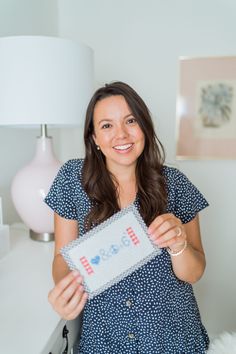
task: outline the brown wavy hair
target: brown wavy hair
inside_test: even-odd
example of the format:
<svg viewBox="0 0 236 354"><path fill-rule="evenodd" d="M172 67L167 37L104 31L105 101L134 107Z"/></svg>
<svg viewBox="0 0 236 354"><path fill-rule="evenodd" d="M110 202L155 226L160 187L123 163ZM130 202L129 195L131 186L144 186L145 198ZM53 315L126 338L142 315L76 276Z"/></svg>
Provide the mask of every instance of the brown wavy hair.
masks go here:
<svg viewBox="0 0 236 354"><path fill-rule="evenodd" d="M92 202L92 207L90 212L87 217L86 226L87 230L107 219L120 209L117 196L117 187L114 183L114 176L107 170L105 157L100 150L97 150L93 137L94 131L93 115L96 103L108 97L116 95L120 95L124 97L132 113L136 119L145 137L145 144L143 152L138 158L136 166L136 180L138 191L138 197L140 208L140 213L148 226L154 218L164 212L167 204L167 197L164 177L162 174L162 169L165 157L164 148L156 135L150 113L145 103L132 87L122 82L112 82L97 90L91 99L87 109L84 129L85 159L82 174L82 182L85 190Z"/></svg>

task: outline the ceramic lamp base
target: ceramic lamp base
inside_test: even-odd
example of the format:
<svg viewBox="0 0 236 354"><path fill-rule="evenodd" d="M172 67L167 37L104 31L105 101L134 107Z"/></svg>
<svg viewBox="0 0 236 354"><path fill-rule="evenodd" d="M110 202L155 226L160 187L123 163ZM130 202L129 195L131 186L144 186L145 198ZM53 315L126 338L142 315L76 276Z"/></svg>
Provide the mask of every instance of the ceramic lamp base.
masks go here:
<svg viewBox="0 0 236 354"><path fill-rule="evenodd" d="M57 173L62 164L54 156L52 144L52 139L46 136L41 136L37 141L36 153L32 161L18 172L13 180L11 190L13 203L21 219L28 228L32 231L31 238L38 241L49 241L53 239L54 227L54 218L53 211L43 202Z"/></svg>

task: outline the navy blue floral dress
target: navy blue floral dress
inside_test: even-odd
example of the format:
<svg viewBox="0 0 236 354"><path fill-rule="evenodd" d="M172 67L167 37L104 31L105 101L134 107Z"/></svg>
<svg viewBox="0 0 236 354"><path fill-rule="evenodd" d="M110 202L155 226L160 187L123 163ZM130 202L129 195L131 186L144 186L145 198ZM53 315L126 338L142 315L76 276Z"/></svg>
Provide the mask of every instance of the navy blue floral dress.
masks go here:
<svg viewBox="0 0 236 354"><path fill-rule="evenodd" d="M77 350L77 354L201 354L205 353L209 342L208 336L202 323L193 290L191 285L176 278L172 270L171 260L167 251L163 250L161 254L140 268L118 283L87 302L83 315L82 333ZM73 159L64 164L56 177L45 201L54 211L64 218L78 220L80 238L84 233L84 223L91 206L89 199L81 184L81 171L83 164L83 159ZM191 221L199 211L206 207L208 203L194 185L179 170L165 166L162 171L166 179L168 191L168 204L166 212L174 213L184 223ZM138 208L138 201L135 202Z"/></svg>

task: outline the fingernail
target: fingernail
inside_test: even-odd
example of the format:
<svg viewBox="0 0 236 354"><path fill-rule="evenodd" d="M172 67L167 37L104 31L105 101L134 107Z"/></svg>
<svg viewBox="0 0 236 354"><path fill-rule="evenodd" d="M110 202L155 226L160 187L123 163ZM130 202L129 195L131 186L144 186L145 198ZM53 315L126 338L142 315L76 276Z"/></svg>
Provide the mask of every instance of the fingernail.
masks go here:
<svg viewBox="0 0 236 354"><path fill-rule="evenodd" d="M79 286L79 291L82 292L84 291L84 286L82 285Z"/></svg>
<svg viewBox="0 0 236 354"><path fill-rule="evenodd" d="M76 279L76 281L80 284L82 281L82 277L79 275Z"/></svg>
<svg viewBox="0 0 236 354"><path fill-rule="evenodd" d="M73 272L72 272L75 277L77 277L79 275L79 271L77 270L73 270Z"/></svg>

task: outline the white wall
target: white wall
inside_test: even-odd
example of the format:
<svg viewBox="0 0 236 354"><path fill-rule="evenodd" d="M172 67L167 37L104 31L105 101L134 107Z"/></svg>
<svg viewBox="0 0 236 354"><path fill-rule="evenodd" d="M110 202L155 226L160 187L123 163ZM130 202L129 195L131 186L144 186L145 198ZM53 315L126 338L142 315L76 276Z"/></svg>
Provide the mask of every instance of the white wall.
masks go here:
<svg viewBox="0 0 236 354"><path fill-rule="evenodd" d="M57 0L0 0L0 37L6 36L23 35L45 35L52 36L57 35ZM0 195L3 199L3 208L4 223L10 223L20 220L11 201L10 192L10 187L11 181L18 169L30 161L33 156L36 142L35 138L39 134L39 130L25 129L18 129L3 127L0 126ZM55 137L55 146L57 151L59 151L58 136L57 132L51 132Z"/></svg>
<svg viewBox="0 0 236 354"><path fill-rule="evenodd" d="M57 0L0 0L0 36L25 35L57 35Z"/></svg>
<svg viewBox="0 0 236 354"><path fill-rule="evenodd" d="M166 148L168 162L180 168L202 191L211 205L207 210L201 213L202 235L208 264L204 277L195 287L203 319L210 333L215 334L224 330L236 330L236 312L235 299L236 295L235 266L236 233L234 228L236 191L235 185L236 177L236 161L175 161L175 114L176 94L178 86L178 56L195 56L236 55L236 43L235 39L236 27L235 15L236 11L236 4L234 0L125 0L58 0L59 23L59 35L81 41L92 47L95 52L95 72L97 85L114 80L122 80L132 85L141 95L150 107L156 124L158 134ZM77 136L75 131L69 146L63 145L64 156L73 154L73 139L76 143ZM77 138L81 138L80 131Z"/></svg>

